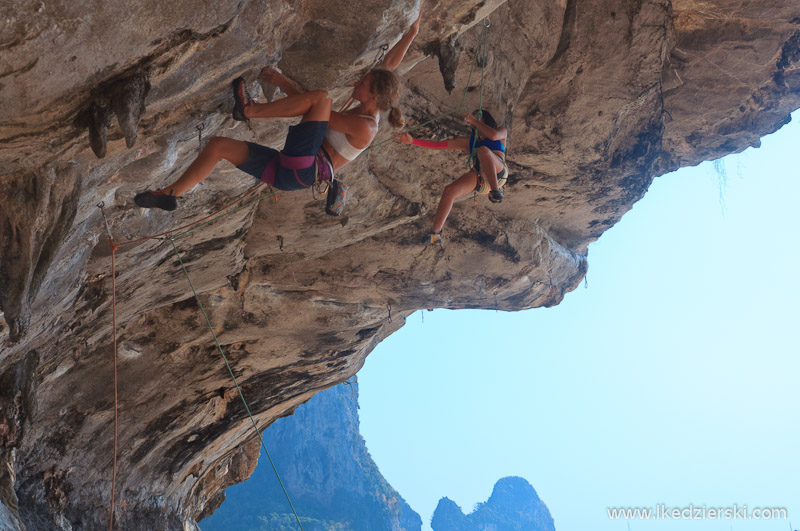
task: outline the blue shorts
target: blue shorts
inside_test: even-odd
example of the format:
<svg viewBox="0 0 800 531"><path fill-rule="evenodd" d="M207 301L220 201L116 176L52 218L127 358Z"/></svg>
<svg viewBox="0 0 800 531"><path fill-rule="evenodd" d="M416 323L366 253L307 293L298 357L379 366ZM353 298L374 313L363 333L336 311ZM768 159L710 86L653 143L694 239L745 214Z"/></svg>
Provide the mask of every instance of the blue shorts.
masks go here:
<svg viewBox="0 0 800 531"><path fill-rule="evenodd" d="M280 152L272 148L258 144L247 142L250 155L247 161L237 168L278 189L290 191L310 187L317 178L317 165L314 161L321 147L328 124L328 121L306 121L290 127L287 136L284 148Z"/></svg>

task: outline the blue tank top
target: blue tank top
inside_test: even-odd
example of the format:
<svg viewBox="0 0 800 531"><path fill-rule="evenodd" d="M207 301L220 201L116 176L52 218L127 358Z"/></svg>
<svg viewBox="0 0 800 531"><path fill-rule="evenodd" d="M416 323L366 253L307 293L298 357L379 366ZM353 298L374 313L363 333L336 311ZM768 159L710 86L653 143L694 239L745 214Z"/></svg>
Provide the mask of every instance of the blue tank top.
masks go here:
<svg viewBox="0 0 800 531"><path fill-rule="evenodd" d="M474 132L470 137L469 142L470 150L477 149L477 147L485 146L486 147L493 151L500 151L505 153L505 147L501 140L492 140L485 138L479 140L475 144L475 137Z"/></svg>

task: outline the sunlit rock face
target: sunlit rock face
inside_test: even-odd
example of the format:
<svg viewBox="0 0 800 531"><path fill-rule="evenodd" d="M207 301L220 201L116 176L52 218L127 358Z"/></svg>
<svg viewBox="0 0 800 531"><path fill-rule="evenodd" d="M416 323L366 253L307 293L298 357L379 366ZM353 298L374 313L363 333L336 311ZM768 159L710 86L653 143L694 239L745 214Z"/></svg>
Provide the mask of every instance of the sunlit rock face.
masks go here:
<svg viewBox="0 0 800 531"><path fill-rule="evenodd" d="M796 3L753 1L557 0L441 1L425 7L421 30L400 70L407 88L401 105L411 125L457 110L414 134L432 139L467 133L459 114L483 104L510 130L508 160L511 173L504 203L459 201L447 222L444 247L420 246L443 187L466 170L465 157L388 142L367 152L340 173L352 189L344 217L332 218L309 192L281 193L174 240L258 422L266 425L321 390L353 375L376 344L403 324L404 317L419 308L495 308L509 311L556 304L586 276L587 246L620 219L659 174L747 148L781 126L800 103L800 7ZM255 95L257 71L269 62L309 88L327 88L340 104L348 93L347 85L374 62L382 44L395 42L417 14L416 2L324 0L208 2L52 2L35 0L3 3L0 31L0 383L0 523L31 529L96 529L107 525L113 458L113 378L111 254L99 202L117 241L158 233L205 216L254 185L252 178L223 163L171 213L142 211L131 202L137 191L171 182L194 159L199 143L216 134L280 147L291 120L253 122L253 132L231 120L230 80L243 74ZM119 426L115 524L123 529L190 529L216 505L222 487L247 477L254 465L253 432L169 241L152 240L121 247L116 253ZM474 54L486 26L487 54L470 76ZM384 124L377 143L391 134Z"/></svg>

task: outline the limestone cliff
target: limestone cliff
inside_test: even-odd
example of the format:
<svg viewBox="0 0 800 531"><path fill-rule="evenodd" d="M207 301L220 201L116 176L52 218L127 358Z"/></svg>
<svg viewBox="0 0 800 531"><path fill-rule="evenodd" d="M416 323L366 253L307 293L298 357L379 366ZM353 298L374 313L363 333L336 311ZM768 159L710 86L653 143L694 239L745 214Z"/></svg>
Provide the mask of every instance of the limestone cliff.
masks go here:
<svg viewBox="0 0 800 531"><path fill-rule="evenodd" d="M326 217L321 202L302 192L280 194L278 202L262 201L175 241L258 421L265 426L319 392L355 374L375 344L402 326L404 317L418 308L496 308L509 311L557 304L587 273L587 247L641 198L654 178L670 170L744 149L781 126L800 104L800 6L797 2L754 0L442 0L426 3L421 32L400 70L407 87L402 107L413 125L459 105L484 20L490 21L484 90L473 76L466 105L477 108L479 97L510 130L508 161L512 172L503 204L461 202L448 220L445 247L424 249L418 243L444 186L465 169L459 156L389 143L368 151L341 173L353 192L343 218ZM113 380L111 255L98 203L102 203L117 240L157 233L203 217L253 185L251 178L223 164L173 212L145 212L132 205L135 192L169 182L191 162L199 143L216 134L280 146L290 120L256 122L252 133L230 119L229 81L239 74L251 81L267 61L310 88L326 88L341 101L350 81L371 64L383 43L394 43L417 14L415 0L248 0L200 2L20 0L0 3L0 385L0 521L35 529L96 529L107 525L113 458ZM249 475L255 453L252 431L168 241L151 240L121 248L116 254L120 433L115 521L119 529L188 529L213 507L222 488ZM465 133L460 119L448 116L420 133L431 137Z"/></svg>
<svg viewBox="0 0 800 531"><path fill-rule="evenodd" d="M469 515L465 515L456 503L445 497L440 500L432 517L431 526L434 531L481 531L485 530L500 531L555 531L554 521L547 507L530 484L522 477L505 477L497 481L490 497L487 501L479 504Z"/></svg>

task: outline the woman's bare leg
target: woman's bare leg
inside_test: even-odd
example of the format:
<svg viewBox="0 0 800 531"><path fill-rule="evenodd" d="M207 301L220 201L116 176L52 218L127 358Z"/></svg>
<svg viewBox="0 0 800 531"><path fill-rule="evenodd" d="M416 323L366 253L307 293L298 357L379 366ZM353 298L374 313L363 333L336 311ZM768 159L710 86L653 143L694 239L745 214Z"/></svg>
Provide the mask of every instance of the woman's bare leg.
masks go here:
<svg viewBox="0 0 800 531"><path fill-rule="evenodd" d="M485 146L480 146L477 151L477 156L480 163L481 174L483 178L488 184L491 190L496 190L499 188L497 174L502 171L503 165L498 156Z"/></svg>
<svg viewBox="0 0 800 531"><path fill-rule="evenodd" d="M466 195L473 191L477 185L478 177L475 172L470 171L463 175L453 182L445 187L444 191L440 200L434 220L432 232L437 233L441 232L444 224L452 208L454 202L456 198Z"/></svg>
<svg viewBox="0 0 800 531"><path fill-rule="evenodd" d="M247 118L263 118L286 117L303 116L303 121L329 121L331 106L331 99L327 97L327 91L321 90L316 90L289 96L269 103L252 103L244 107L244 113Z"/></svg>
<svg viewBox="0 0 800 531"><path fill-rule="evenodd" d="M248 146L245 142L222 137L213 137L198 156L177 181L161 190L165 193L179 196L184 193L209 176L218 162L224 159L238 167L245 163L250 155ZM332 103L326 91L312 91L285 98L276 102L260 104L252 104L245 107L245 115L251 118L304 116L302 121L329 121Z"/></svg>
<svg viewBox="0 0 800 531"><path fill-rule="evenodd" d="M226 160L239 167L246 162L250 156L248 147L245 142L223 137L212 137L192 164L186 170L176 182L162 189L163 192L168 194L173 193L176 197L181 195L208 177L220 160Z"/></svg>

